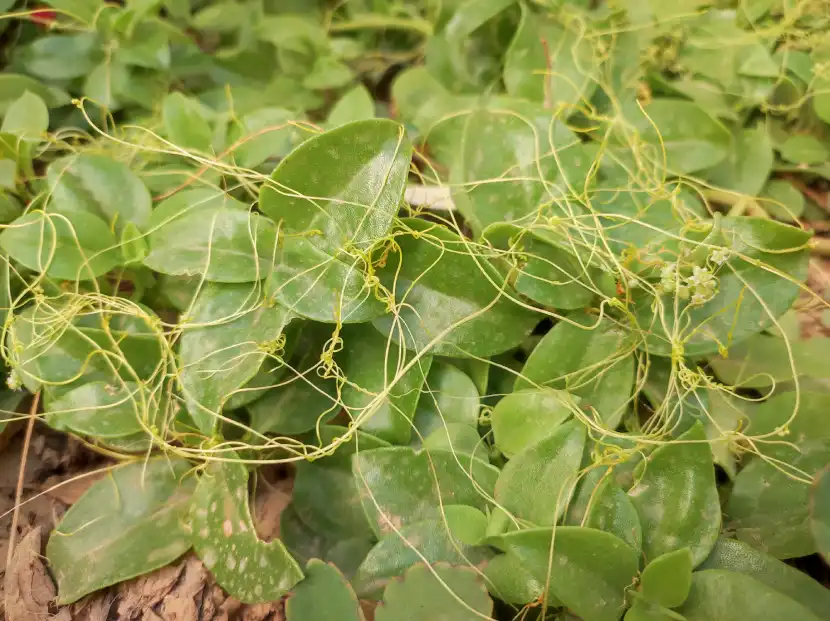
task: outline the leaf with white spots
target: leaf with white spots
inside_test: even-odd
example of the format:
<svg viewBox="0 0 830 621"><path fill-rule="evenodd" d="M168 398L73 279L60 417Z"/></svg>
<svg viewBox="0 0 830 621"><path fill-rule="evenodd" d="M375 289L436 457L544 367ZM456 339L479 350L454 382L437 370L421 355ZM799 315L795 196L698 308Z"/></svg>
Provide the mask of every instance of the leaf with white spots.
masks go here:
<svg viewBox="0 0 830 621"><path fill-rule="evenodd" d="M241 462L212 462L202 477L195 491L191 511L193 545L198 555L220 585L234 597L246 603L257 603L277 600L303 578L303 573L294 558L290 555L281 541L277 540L266 543L258 538L251 515L248 497L248 472Z"/></svg>
<svg viewBox="0 0 830 621"><path fill-rule="evenodd" d="M89 593L165 566L187 551L191 544L182 522L187 514L195 482L193 477L186 476L190 467L186 461L160 457L127 464L114 469L99 481L95 482L69 510L49 538L46 554L59 588L58 605L72 603Z"/></svg>

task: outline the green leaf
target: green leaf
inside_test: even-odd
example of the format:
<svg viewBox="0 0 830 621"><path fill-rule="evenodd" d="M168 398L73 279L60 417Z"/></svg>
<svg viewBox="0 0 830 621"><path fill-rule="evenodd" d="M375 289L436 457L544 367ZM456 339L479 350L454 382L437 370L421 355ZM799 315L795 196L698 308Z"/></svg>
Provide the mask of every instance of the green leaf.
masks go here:
<svg viewBox="0 0 830 621"><path fill-rule="evenodd" d="M229 142L237 146L233 153L234 158L238 165L251 168L257 167L271 157L284 157L290 152L291 146L298 132L293 123L297 118L296 114L288 110L280 108L263 108L248 114L240 119L229 131Z"/></svg>
<svg viewBox="0 0 830 621"><path fill-rule="evenodd" d="M20 135L30 138L39 138L47 131L49 123L49 114L46 105L41 98L27 90L20 98L10 105L4 116L1 131Z"/></svg>
<svg viewBox="0 0 830 621"><path fill-rule="evenodd" d="M421 391L432 364L431 356L423 356L404 374L402 369L413 360L413 355L385 338L369 324L345 326L341 333L343 347L335 359L346 379L340 394L341 401L351 419L357 419L364 411L371 414L359 425L362 430L395 444L409 444L412 429L412 421ZM477 416L477 393L475 408Z"/></svg>
<svg viewBox="0 0 830 621"><path fill-rule="evenodd" d="M379 538L388 532L394 532L391 526L398 528L415 522L441 517L441 504L459 504L468 505L483 511L487 505L487 496L491 494L498 475L498 470L486 463L468 456L440 450L416 452L404 446L360 451L353 457L352 468L363 505L373 530Z"/></svg>
<svg viewBox="0 0 830 621"><path fill-rule="evenodd" d="M364 85L359 84L344 94L332 108L327 119L327 127L334 128L352 122L367 120L371 119L375 117L375 106L371 95Z"/></svg>
<svg viewBox="0 0 830 621"><path fill-rule="evenodd" d="M776 218L790 222L794 222L796 218L801 217L805 208L805 197L790 181L778 179L772 179L765 184L760 198L765 199L762 204L766 211Z"/></svg>
<svg viewBox="0 0 830 621"><path fill-rule="evenodd" d="M396 578L402 576L406 570L420 562L433 564L441 562L457 565L466 565L483 563L492 554L485 548L477 548L471 545L467 545L454 536L453 528L464 528L463 521L455 523L458 519L452 511L448 511L445 519L433 519L406 525L394 532L390 532L383 536L367 555L356 572L353 582L356 591L362 597L372 597ZM482 520L486 521L483 515L479 513ZM459 505L450 505L447 509Z"/></svg>
<svg viewBox="0 0 830 621"><path fill-rule="evenodd" d="M830 462L830 442L826 439L801 443L798 452L791 448L783 455L768 447L763 448L764 453L783 460L780 464L770 463L756 456L736 477L732 491L724 510L729 519L726 526L739 539L773 556L784 559L804 556L817 552L810 529L809 508L810 486L803 479L804 475L812 477Z"/></svg>
<svg viewBox="0 0 830 621"><path fill-rule="evenodd" d="M82 77L90 72L96 64L102 60L103 55L101 47L103 43L94 32L84 32L76 34L57 34L38 37L19 50L19 60L26 72L47 80L68 80Z"/></svg>
<svg viewBox="0 0 830 621"><path fill-rule="evenodd" d="M596 409L602 422L610 429L616 428L627 410L634 374L634 359L631 353L630 335L610 321L603 320L598 323L596 317L583 312L574 312L554 326L533 349L516 381L515 390L543 387L566 390L581 398L580 407L590 406Z"/></svg>
<svg viewBox="0 0 830 621"><path fill-rule="evenodd" d="M58 605L69 604L92 592L165 566L187 551L191 544L182 522L186 517L195 483L194 477L187 476L190 465L182 460L159 457L127 464L111 470L102 480L95 482L67 512L48 540L46 555L58 585Z"/></svg>
<svg viewBox="0 0 830 621"><path fill-rule="evenodd" d="M697 569L702 570L727 570L748 575L771 589L775 590L810 609L819 618L824 617L830 608L830 590L801 571L742 542L724 538L719 538L709 557Z"/></svg>
<svg viewBox="0 0 830 621"><path fill-rule="evenodd" d="M364 619L357 597L348 582L334 565L313 558L306 566L306 577L296 585L285 603L285 617L287 621L363 621Z"/></svg>
<svg viewBox="0 0 830 621"><path fill-rule="evenodd" d="M149 252L149 246L143 234L134 223L128 222L121 233L120 243L123 258L126 265L142 263Z"/></svg>
<svg viewBox="0 0 830 621"><path fill-rule="evenodd" d="M10 106L24 94L28 91L38 96L51 108L57 107L69 103L70 99L69 95L60 89L51 88L28 76L4 72L0 77L0 114L5 114Z"/></svg>
<svg viewBox="0 0 830 621"><path fill-rule="evenodd" d="M244 465L237 461L213 461L201 478L194 494L191 512L193 545L199 557L215 578L218 584L234 597L245 603L269 602L280 598L304 577L301 569L279 539L266 543L258 538L250 512L248 497L248 473Z"/></svg>
<svg viewBox="0 0 830 621"><path fill-rule="evenodd" d="M758 581L746 575L729 571L712 569L693 573L692 587L685 605L678 611L689 621L742 621L748 619L795 619L806 621L820 621L821 617L812 614L808 608Z"/></svg>
<svg viewBox="0 0 830 621"><path fill-rule="evenodd" d="M294 435L311 430L327 422L341 411L342 406L337 397L337 383L334 377L321 377L322 365L320 349L311 349L299 359L294 368L289 370L288 377L282 379L263 396L247 406L251 419L251 427L260 433L290 434Z"/></svg>
<svg viewBox="0 0 830 621"><path fill-rule="evenodd" d="M492 538L493 545L516 556L522 567L542 585L548 585L548 598L554 597L585 621L618 621L625 604L625 590L632 585L638 569L638 554L634 549L611 534L589 528L565 526L516 531Z"/></svg>
<svg viewBox="0 0 830 621"><path fill-rule="evenodd" d="M366 249L386 234L398 209L409 166L411 148L399 124L386 120L368 120L349 124L311 138L292 151L279 165L261 191L260 204L261 210L276 221L282 221L285 231L290 234L318 232L310 237L318 247L331 253L350 245Z"/></svg>
<svg viewBox="0 0 830 621"><path fill-rule="evenodd" d="M484 568L483 572L487 580L488 588L493 597L500 599L506 603L523 605L527 603L536 601L544 592L545 578L540 580L533 576L525 567L520 557L513 553L508 552L496 556L490 560Z"/></svg>
<svg viewBox="0 0 830 621"><path fill-rule="evenodd" d="M714 166L726 158L729 152L731 138L728 130L705 110L693 102L673 99L655 99L645 109L645 116L638 116L634 122L635 127L641 132L641 139L654 149L650 156L660 162L665 156L667 169L674 174L687 174Z"/></svg>
<svg viewBox="0 0 830 621"><path fill-rule="evenodd" d="M261 290L248 284L238 285L207 283L196 299L189 312L179 346L180 380L189 413L202 433L211 434L215 429L222 406L231 393L245 384L256 374L265 359L267 350L272 349L291 318L291 314L281 307L268 305L263 302Z"/></svg>
<svg viewBox="0 0 830 621"><path fill-rule="evenodd" d="M496 446L508 457L512 457L541 438L548 436L569 417L580 402L580 397L575 397L564 391L543 388L541 389L523 389L506 396L497 403L491 414L491 422Z"/></svg>
<svg viewBox="0 0 830 621"><path fill-rule="evenodd" d="M0 187L7 189L14 190L17 184L17 164L14 160L6 159L0 159ZM6 204L10 206L12 199L4 193L3 195L7 200ZM4 218L6 224L15 218L8 219ZM19 216L21 213L17 213L15 217Z"/></svg>
<svg viewBox="0 0 830 621"><path fill-rule="evenodd" d="M585 27L578 19L565 24L546 20L523 6L522 19L505 57L504 80L507 92L514 96L542 102L552 109L564 108L563 118L570 116L575 107L588 100L595 89L598 69L593 53L594 47L585 34Z"/></svg>
<svg viewBox="0 0 830 621"><path fill-rule="evenodd" d="M717 279L716 294L706 302L692 305L689 301L675 300L675 294L661 296L656 307L654 294L635 294L636 312L640 326L665 322L665 328L652 329L646 337L650 353L665 356L672 355L672 347L681 342L685 356L696 357L714 353L746 338L772 325L774 319L788 310L800 291L799 283L806 278L809 251L806 246L811 233L772 220L749 217L728 217L721 220L720 238L705 243L728 250L728 259L721 265L704 263ZM701 250L711 254L716 248L697 246ZM671 333L673 343L666 337Z"/></svg>
<svg viewBox="0 0 830 621"><path fill-rule="evenodd" d="M626 612L624 621L673 621L677 618L675 613L663 607L637 598Z"/></svg>
<svg viewBox="0 0 830 621"><path fill-rule="evenodd" d="M760 193L770 174L774 160L772 142L763 124L753 128L742 129L734 133L732 139L732 146L726 158L715 167L706 172L706 176L709 181L716 185L731 191L752 196Z"/></svg>
<svg viewBox="0 0 830 621"><path fill-rule="evenodd" d="M350 68L346 65L332 56L319 56L316 60L310 72L303 80L303 87L313 90L327 90L341 87L349 83L353 78L353 74Z"/></svg>
<svg viewBox="0 0 830 621"><path fill-rule="evenodd" d="M414 566L407 571L402 581L389 584L384 593L382 604L377 607L375 614L375 621L436 621L442 618L458 621L477 621L482 618L490 618L493 611L493 604L481 579L472 568L437 565L433 567L420 564Z"/></svg>
<svg viewBox="0 0 830 621"><path fill-rule="evenodd" d="M51 196L47 211L65 214L78 213L88 213L100 218L120 234L129 222L143 231L151 220L152 200L149 192L143 183L127 165L105 156L87 153L62 158L52 163L46 172Z"/></svg>
<svg viewBox="0 0 830 621"><path fill-rule="evenodd" d="M109 271L118 265L120 261L116 239L105 222L96 216L83 212L60 214L37 211L31 211L16 220L0 234L0 246L14 259L31 270L64 280L87 280L95 278Z"/></svg>
<svg viewBox="0 0 830 621"><path fill-rule="evenodd" d="M471 378L453 364L442 361L435 361L431 367L418 402L414 421L419 437L426 438L442 431L448 425L457 424L477 432L480 405L479 392Z"/></svg>
<svg viewBox="0 0 830 621"><path fill-rule="evenodd" d="M602 273L596 268L588 265L577 257L579 247L566 237L546 229L535 231L505 224L493 224L484 231L483 237L497 248L506 251L500 257L510 269L511 282L518 292L545 306L566 310L580 309L588 306L597 294Z"/></svg>
<svg viewBox="0 0 830 621"><path fill-rule="evenodd" d="M586 512L584 526L611 533L632 546L638 552L642 550L642 529L637 511L631 499L621 488L615 479L610 475L605 477L593 490L591 502Z"/></svg>
<svg viewBox="0 0 830 621"><path fill-rule="evenodd" d="M357 480L352 474L351 457L357 453L388 446L386 442L368 434L359 432L349 442L341 444L333 455L310 462L300 462L297 466L293 494L293 506L300 519L314 532L336 539L360 538L369 540L373 535L361 502ZM328 425L321 428L322 441L327 444L335 438L346 434L345 428Z"/></svg>
<svg viewBox="0 0 830 621"><path fill-rule="evenodd" d="M677 440L658 447L638 469L640 475L636 484L629 492L639 515L642 527L644 556L649 560L684 547L689 547L694 566L703 561L712 549L720 531L721 518L720 505L715 481L712 457L702 424L698 422Z"/></svg>
<svg viewBox="0 0 830 621"><path fill-rule="evenodd" d="M692 557L689 548L682 548L673 552L667 553L652 560L643 571L640 577L640 587L642 595L649 601L668 608L674 608L683 604L690 591L692 579Z"/></svg>
<svg viewBox="0 0 830 621"><path fill-rule="evenodd" d="M501 279L484 260L472 254L472 246L454 232L419 219L407 219L402 222L408 232L396 238L400 251L398 255L390 254L381 280L395 291L395 301L400 306L396 316L383 316L373 323L384 334L391 334L396 342L405 342L407 348L416 351L427 349L433 354L457 357L484 357L503 352L519 344L538 321L538 315L519 306L506 297ZM463 289L457 285L464 281Z"/></svg>
<svg viewBox="0 0 830 621"><path fill-rule="evenodd" d="M452 137L450 182L456 185L452 193L454 203L476 234L504 222L533 224L541 215L565 215L559 202L565 195L584 185L592 163L576 136L562 122L550 120L550 112L539 105L502 98L479 104L462 116L453 114L458 133ZM498 226L486 233L499 248L507 248L507 238L515 233L508 228L506 232ZM428 133L431 149L435 147L434 131ZM456 101L449 110L468 107ZM525 240L527 244L536 237L528 233ZM553 244L560 244L561 240L555 239ZM543 238L538 245L545 245Z"/></svg>
<svg viewBox="0 0 830 621"><path fill-rule="evenodd" d="M162 115L165 132L169 140L178 147L209 153L212 146L212 131L209 123L203 112L203 107L196 101L177 92L168 94L162 105Z"/></svg>
<svg viewBox="0 0 830 621"><path fill-rule="evenodd" d="M368 268L366 252L379 240L387 235L402 198L411 156L411 147L400 125L388 120L371 120L347 124L306 141L284 158L260 192L260 209L280 224L285 234L281 259L268 286L280 303L302 316L325 322L361 322L379 315L385 310L366 281Z"/></svg>
<svg viewBox="0 0 830 621"><path fill-rule="evenodd" d="M172 275L204 275L206 280L224 283L242 283L263 279L270 273L277 250L277 228L270 220L248 210L246 206L218 190L200 189L183 191L164 201L153 211L149 227L150 252L143 262L147 267L159 272Z"/></svg>
<svg viewBox="0 0 830 621"><path fill-rule="evenodd" d="M72 431L79 434L102 438L126 436L142 432L141 419L149 414L149 400L153 397L140 385L133 382L126 382L112 385L98 380L78 386L62 394L58 398L48 400L45 409L48 414L48 422L54 428Z"/></svg>
<svg viewBox="0 0 830 621"><path fill-rule="evenodd" d="M795 164L820 164L826 161L830 156L830 152L826 146L816 138L810 135L801 135L797 134L789 136L779 148L781 156L786 160Z"/></svg>
<svg viewBox="0 0 830 621"><path fill-rule="evenodd" d="M554 525L567 507L575 486L585 444L586 429L579 421L570 421L557 427L552 434L526 447L512 458L502 470L495 487L495 498L498 504L516 517L540 526Z"/></svg>
<svg viewBox="0 0 830 621"><path fill-rule="evenodd" d="M816 476L811 494L810 509L810 526L816 548L826 561L830 561L830 469L826 468Z"/></svg>

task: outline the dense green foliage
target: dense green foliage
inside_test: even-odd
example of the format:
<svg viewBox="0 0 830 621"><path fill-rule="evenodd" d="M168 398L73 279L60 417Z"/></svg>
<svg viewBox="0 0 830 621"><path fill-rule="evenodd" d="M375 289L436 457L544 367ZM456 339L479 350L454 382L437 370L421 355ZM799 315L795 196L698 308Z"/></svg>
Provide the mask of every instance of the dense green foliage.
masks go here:
<svg viewBox="0 0 830 621"><path fill-rule="evenodd" d="M75 503L48 541L47 554L63 603L163 566L192 548L227 592L247 603L284 597L288 621L364 618L357 599L378 601L377 621L512 619L518 614L588 621L830 619L830 589L783 561L830 552L830 396L827 337L802 338L798 313L808 307L826 321L828 305L805 286L812 247L825 248L799 220L827 218L810 199L830 176L830 19L825 3L806 0L568 0L320 1L54 0L37 9L1 0L7 64L0 81L0 155L3 348L9 387L0 397L9 420L26 392L39 395L42 420L123 462ZM293 463L294 493L274 542L257 538L247 488L259 465Z"/></svg>

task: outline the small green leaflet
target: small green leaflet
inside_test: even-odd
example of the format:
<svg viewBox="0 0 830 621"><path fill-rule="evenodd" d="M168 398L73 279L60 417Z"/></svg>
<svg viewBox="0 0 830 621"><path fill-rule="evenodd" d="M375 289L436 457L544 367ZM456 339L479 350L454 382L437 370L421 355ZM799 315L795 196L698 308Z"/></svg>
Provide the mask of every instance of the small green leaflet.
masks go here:
<svg viewBox="0 0 830 621"><path fill-rule="evenodd" d="M306 566L306 577L295 587L285 603L285 617L287 621L363 621L364 619L357 597L346 579L334 565L313 558Z"/></svg>
<svg viewBox="0 0 830 621"><path fill-rule="evenodd" d="M215 461L210 464L202 476L195 491L191 510L192 528L191 536L195 551L222 587L239 600L248 603L276 601L303 578L302 570L278 539L268 543L259 540L251 517L248 498L248 474L244 465L237 461Z"/></svg>

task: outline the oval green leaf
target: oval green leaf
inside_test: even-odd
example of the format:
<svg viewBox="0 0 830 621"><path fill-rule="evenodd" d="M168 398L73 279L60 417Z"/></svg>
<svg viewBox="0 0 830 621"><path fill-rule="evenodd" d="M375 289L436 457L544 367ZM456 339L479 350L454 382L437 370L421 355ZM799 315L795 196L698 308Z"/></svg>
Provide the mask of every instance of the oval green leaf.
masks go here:
<svg viewBox="0 0 830 621"><path fill-rule="evenodd" d="M190 467L186 461L160 457L128 464L115 468L101 480L94 483L87 491L67 512L49 539L46 554L58 585L58 605L70 604L89 593L165 566L187 551L192 545L183 523L187 516L196 479L186 476Z"/></svg>

